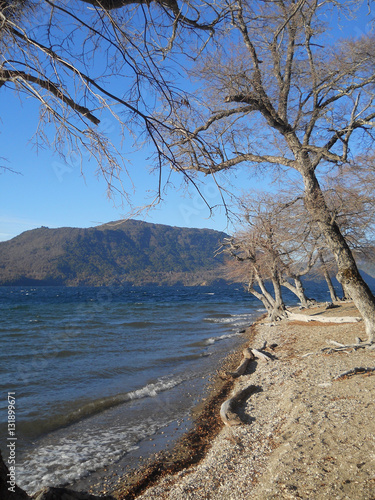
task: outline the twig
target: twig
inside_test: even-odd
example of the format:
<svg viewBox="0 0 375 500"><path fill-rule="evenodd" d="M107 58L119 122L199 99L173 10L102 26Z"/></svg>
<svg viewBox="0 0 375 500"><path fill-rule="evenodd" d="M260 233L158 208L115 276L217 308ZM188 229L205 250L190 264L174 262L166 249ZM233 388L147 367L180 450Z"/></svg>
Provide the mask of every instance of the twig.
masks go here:
<svg viewBox="0 0 375 500"><path fill-rule="evenodd" d="M327 353L347 351L349 349L357 350L358 349L370 349L370 350L375 348L375 344L372 342L361 342L361 339L357 338L356 339L356 343L354 344L347 344L347 345L337 342L333 340L328 340L326 341L336 347L325 347L320 350L323 352L327 352Z"/></svg>
<svg viewBox="0 0 375 500"><path fill-rule="evenodd" d="M373 372L375 371L375 367L356 367L352 369L342 373L335 377L333 380L338 380L345 377L358 374L362 374L366 373Z"/></svg>

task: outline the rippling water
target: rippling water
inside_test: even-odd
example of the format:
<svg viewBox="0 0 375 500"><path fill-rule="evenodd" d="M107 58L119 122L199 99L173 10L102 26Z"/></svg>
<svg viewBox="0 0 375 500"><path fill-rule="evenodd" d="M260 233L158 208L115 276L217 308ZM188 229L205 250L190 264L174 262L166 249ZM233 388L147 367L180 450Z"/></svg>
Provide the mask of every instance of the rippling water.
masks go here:
<svg viewBox="0 0 375 500"><path fill-rule="evenodd" d="M240 287L172 287L120 288L0 287L0 350L1 422L2 428L0 446L6 459L7 442L6 409L8 392L16 392L17 483L31 493L46 485L58 485L70 483L108 465L122 461L145 440L178 419L184 418L195 403L209 374L215 372L218 363L232 349L244 340L239 332L264 311L261 304ZM319 300L328 300L328 292L319 288L312 293Z"/></svg>
<svg viewBox="0 0 375 500"><path fill-rule="evenodd" d="M0 292L1 325L0 382L3 397L1 419L4 426L7 391L16 392L17 482L30 493L46 485L57 485L72 481L119 459L135 448L139 442L188 412L201 388L200 381L216 368L218 360L242 340L238 330L249 325L260 312L260 304L239 287L212 288L206 287L172 288L153 287L141 288L37 288L1 287ZM6 449L5 432L1 444L1 449Z"/></svg>

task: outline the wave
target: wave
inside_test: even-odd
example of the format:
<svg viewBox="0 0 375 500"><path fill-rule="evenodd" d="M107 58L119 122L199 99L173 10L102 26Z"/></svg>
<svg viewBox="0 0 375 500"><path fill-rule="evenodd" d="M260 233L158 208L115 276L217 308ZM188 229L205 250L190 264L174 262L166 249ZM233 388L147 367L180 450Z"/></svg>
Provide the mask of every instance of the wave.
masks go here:
<svg viewBox="0 0 375 500"><path fill-rule="evenodd" d="M205 318L205 321L223 318L233 318L233 315L229 313L225 313L214 312L210 313L210 318Z"/></svg>
<svg viewBox="0 0 375 500"><path fill-rule="evenodd" d="M211 353L201 353L197 354L188 354L180 356L162 358L162 359L156 361L156 364L167 364L171 363L176 364L181 363L185 361L192 361L206 357L210 357ZM202 347L207 345L209 344L201 343L198 342L194 344L189 344L189 346L198 347Z"/></svg>
<svg viewBox="0 0 375 500"><path fill-rule="evenodd" d="M81 354L79 352L71 350L63 350L56 353L56 357L60 358L64 358L74 356L78 356L76 355Z"/></svg>
<svg viewBox="0 0 375 500"><path fill-rule="evenodd" d="M169 390L182 383L185 379L181 378L169 378L163 377L138 389L118 395L101 398L97 400L91 401L70 412L63 412L62 414L50 418L23 422L19 419L18 426L22 432L34 438L41 435L75 423L105 411L116 406L126 403L133 400L156 396L161 392Z"/></svg>
<svg viewBox="0 0 375 500"><path fill-rule="evenodd" d="M217 316L213 315L204 319L205 322L221 324L230 324L235 327L241 327L249 324L253 321L254 317L254 313L247 313L243 314L232 315L226 316L227 315Z"/></svg>
<svg viewBox="0 0 375 500"><path fill-rule="evenodd" d="M17 483L31 495L41 488L47 486L63 486L88 475L92 472L116 462L126 454L139 448L138 441L151 436L169 422L157 422L151 417L141 422L133 423L132 427L107 429L85 429L85 432L79 432L72 438L64 437L57 442L46 440L40 443L17 467Z"/></svg>
<svg viewBox="0 0 375 500"><path fill-rule="evenodd" d="M141 328L150 327L156 325L157 325L157 323L150 321L134 321L130 322L123 322L121 323L116 326L127 327Z"/></svg>
<svg viewBox="0 0 375 500"><path fill-rule="evenodd" d="M239 331L234 333L226 334L225 334L215 337L211 337L207 339L190 344L188 345L191 347L206 347L220 341L234 337L240 335Z"/></svg>

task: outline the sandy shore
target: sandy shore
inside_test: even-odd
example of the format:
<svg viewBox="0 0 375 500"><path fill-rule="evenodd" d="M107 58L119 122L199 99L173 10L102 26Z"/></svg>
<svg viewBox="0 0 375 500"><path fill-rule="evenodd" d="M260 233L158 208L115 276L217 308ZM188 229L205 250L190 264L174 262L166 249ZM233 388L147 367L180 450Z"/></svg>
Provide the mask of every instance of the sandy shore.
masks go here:
<svg viewBox="0 0 375 500"><path fill-rule="evenodd" d="M365 339L362 323L337 324L320 322L284 321L271 325L264 320L248 331L247 346L258 348L266 341L268 345L277 344L273 351L275 359L267 363L257 360L251 363L247 372L234 382L215 379L210 397L198 412L194 429L184 436L173 452L162 453L150 464L135 475L123 478L110 493L117 499L137 498L147 500L163 499L184 500L194 499L241 500L245 498L260 499L340 499L369 500L375 498L375 376L370 373L360 373L335 380L337 376L348 370L363 367L375 367L375 350L363 349L327 353L322 351L329 339L351 344L357 336ZM219 416L220 405L229 395L253 385L253 393L237 410L244 425L229 428L222 425ZM338 308L325 311L322 307L308 310L308 314L318 317L358 316L356 309L350 304L343 304ZM237 365L241 354L235 353L226 360L227 369Z"/></svg>

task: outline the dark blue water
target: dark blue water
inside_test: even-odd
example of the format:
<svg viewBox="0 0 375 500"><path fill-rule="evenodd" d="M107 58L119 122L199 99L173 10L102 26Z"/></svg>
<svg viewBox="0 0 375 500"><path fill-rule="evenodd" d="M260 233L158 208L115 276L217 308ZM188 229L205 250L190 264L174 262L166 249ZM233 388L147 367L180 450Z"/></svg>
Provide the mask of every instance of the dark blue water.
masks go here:
<svg viewBox="0 0 375 500"><path fill-rule="evenodd" d="M1 341L0 366L0 383L3 396L1 420L4 425L7 417L5 407L7 392L16 392L17 451L18 455L17 481L30 492L50 483L54 485L73 480L121 457L136 446L138 441L152 434L188 409L190 388L209 373L220 358L241 341L239 330L249 325L260 312L261 305L239 287L213 289L206 287L166 288L159 287L137 288L114 288L0 287ZM6 432L2 433L1 449L5 449Z"/></svg>
<svg viewBox="0 0 375 500"><path fill-rule="evenodd" d="M229 286L224 288L196 287L97 288L27 287L0 287L0 350L1 423L3 427L1 449L6 450L7 392L15 392L16 401L17 482L30 493L46 485L58 485L73 481L120 459L139 445L140 440L147 439L176 419L183 418L195 402L203 380L217 369L217 364L232 349L244 341L239 331L248 326L264 311L261 304L240 286ZM318 299L328 300L326 290Z"/></svg>

